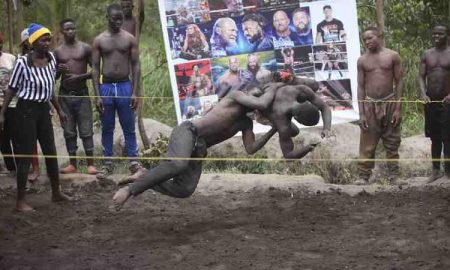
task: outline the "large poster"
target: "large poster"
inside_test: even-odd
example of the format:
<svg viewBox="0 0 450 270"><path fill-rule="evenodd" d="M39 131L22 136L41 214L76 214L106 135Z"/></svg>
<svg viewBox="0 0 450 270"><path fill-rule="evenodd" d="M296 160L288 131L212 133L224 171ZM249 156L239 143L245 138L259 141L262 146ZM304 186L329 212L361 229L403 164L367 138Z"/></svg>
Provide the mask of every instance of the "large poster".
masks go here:
<svg viewBox="0 0 450 270"><path fill-rule="evenodd" d="M279 70L288 70L299 76L313 78L319 82L320 87L317 93L333 110L333 124L357 120L357 69L356 64L360 49L356 5L356 0L166 0L159 0L159 5L169 69L171 77L178 122L202 116L224 96L223 85L231 86L232 91L239 91L242 85L249 82L256 82L267 73ZM254 126L257 133L269 128L258 124Z"/></svg>

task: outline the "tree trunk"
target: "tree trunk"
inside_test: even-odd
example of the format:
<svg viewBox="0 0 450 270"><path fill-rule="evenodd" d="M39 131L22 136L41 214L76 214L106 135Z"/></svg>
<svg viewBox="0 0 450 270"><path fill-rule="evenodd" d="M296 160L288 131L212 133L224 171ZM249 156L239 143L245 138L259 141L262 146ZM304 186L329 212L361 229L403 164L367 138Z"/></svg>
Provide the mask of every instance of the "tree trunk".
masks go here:
<svg viewBox="0 0 450 270"><path fill-rule="evenodd" d="M11 0L7 0L6 2L7 4L7 8L8 26L8 37L9 53L13 54L13 43L14 45L13 39L14 35L13 34L13 13L12 2Z"/></svg>
<svg viewBox="0 0 450 270"><path fill-rule="evenodd" d="M139 100L138 115L138 128L144 148L144 150L148 150L150 147L150 142L146 132L144 123L143 119L144 99ZM138 8L137 12L138 16L134 16L136 23L136 37L138 41L138 45L139 44L140 38L140 32L141 32L139 20L139 15L141 11L141 8L145 8L138 3L137 4ZM144 91L142 88L142 74L139 79L140 81L140 95L138 96L143 96Z"/></svg>
<svg viewBox="0 0 450 270"><path fill-rule="evenodd" d="M384 37L385 27L384 8L384 0L376 0L377 21L377 27L379 30L381 38L382 45L384 46Z"/></svg>
<svg viewBox="0 0 450 270"><path fill-rule="evenodd" d="M17 26L16 33L20 33L25 29L24 22L24 7L22 1L17 1L17 11L16 16ZM21 40L18 41L21 42Z"/></svg>

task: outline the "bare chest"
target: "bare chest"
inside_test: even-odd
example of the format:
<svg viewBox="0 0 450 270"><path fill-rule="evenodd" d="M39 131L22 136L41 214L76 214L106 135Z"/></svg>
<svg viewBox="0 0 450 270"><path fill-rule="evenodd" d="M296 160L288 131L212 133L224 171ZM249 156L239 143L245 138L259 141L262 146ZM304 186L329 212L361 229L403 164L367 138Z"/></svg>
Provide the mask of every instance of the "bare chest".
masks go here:
<svg viewBox="0 0 450 270"><path fill-rule="evenodd" d="M57 56L58 56L58 61L64 63L66 63L70 61L75 61L80 62L85 61L87 60L87 56L83 49L77 48L79 49L73 48L75 49L64 49L59 52Z"/></svg>
<svg viewBox="0 0 450 270"><path fill-rule="evenodd" d="M446 52L430 54L426 57L426 64L428 69L440 68L445 70L450 71L450 51L447 50Z"/></svg>
<svg viewBox="0 0 450 270"><path fill-rule="evenodd" d="M107 38L102 41L102 42L100 46L102 54L111 54L113 53L128 54L130 50L131 45L130 41L120 38Z"/></svg>
<svg viewBox="0 0 450 270"><path fill-rule="evenodd" d="M392 73L394 68L394 63L392 58L390 57L369 57L367 58L366 58L363 64L364 71L367 73L380 73L378 72L385 73Z"/></svg>

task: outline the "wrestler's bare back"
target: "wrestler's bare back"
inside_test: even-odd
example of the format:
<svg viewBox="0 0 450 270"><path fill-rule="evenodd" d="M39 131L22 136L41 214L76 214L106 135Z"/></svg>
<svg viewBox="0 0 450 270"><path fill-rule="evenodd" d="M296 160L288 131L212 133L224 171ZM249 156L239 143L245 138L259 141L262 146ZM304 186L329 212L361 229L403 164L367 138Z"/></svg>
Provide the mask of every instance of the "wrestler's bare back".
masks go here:
<svg viewBox="0 0 450 270"><path fill-rule="evenodd" d="M204 138L207 142L209 146L219 143L228 139L245 129L252 128L252 121L245 114L250 110L247 110L228 97L225 98L209 111L203 118L191 120L197 129L198 135Z"/></svg>
<svg viewBox="0 0 450 270"><path fill-rule="evenodd" d="M401 61L398 53L386 48L382 48L378 53L366 53L360 57L358 65L364 74L364 88L366 96L376 99L381 99L389 95L393 92L393 83L395 76L395 72L402 72L401 70L397 70Z"/></svg>

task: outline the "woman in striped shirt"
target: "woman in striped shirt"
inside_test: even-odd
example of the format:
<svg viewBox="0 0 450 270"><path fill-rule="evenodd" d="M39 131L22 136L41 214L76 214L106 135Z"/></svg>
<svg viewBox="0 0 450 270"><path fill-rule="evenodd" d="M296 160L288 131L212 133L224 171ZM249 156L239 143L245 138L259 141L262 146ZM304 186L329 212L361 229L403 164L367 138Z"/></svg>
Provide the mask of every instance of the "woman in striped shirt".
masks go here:
<svg viewBox="0 0 450 270"><path fill-rule="evenodd" d="M65 121L66 117L62 111L54 96L54 92L57 64L54 56L49 50L51 43L51 32L46 28L37 24L31 24L29 27L29 43L33 47L33 51L19 58L16 63L9 84L9 88L5 94L4 105L0 113L0 127L3 129L5 110L15 94L18 98L16 110L17 120L17 147L16 151L18 156L17 161L17 184L18 194L16 206L16 210L21 211L30 211L34 209L25 202L25 194L26 186L33 148L38 139L42 150L46 156L45 161L52 188L52 201L58 201L67 200L71 199L60 191L58 165L52 124L51 119L49 101L52 102L60 117L61 121Z"/></svg>

